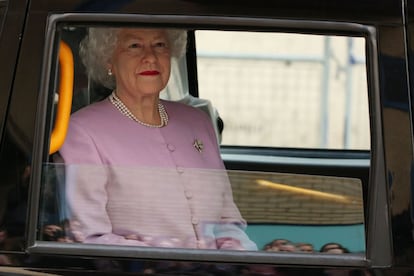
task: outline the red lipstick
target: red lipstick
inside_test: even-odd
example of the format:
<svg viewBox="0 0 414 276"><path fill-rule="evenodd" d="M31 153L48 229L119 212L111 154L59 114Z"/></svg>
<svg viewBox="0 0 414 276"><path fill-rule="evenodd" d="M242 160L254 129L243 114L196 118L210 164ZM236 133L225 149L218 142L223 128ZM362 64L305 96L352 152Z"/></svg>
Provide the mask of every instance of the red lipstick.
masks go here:
<svg viewBox="0 0 414 276"><path fill-rule="evenodd" d="M152 70L148 70L150 71L145 71L138 73L141 75L147 76L151 76L158 75L159 73L158 71Z"/></svg>

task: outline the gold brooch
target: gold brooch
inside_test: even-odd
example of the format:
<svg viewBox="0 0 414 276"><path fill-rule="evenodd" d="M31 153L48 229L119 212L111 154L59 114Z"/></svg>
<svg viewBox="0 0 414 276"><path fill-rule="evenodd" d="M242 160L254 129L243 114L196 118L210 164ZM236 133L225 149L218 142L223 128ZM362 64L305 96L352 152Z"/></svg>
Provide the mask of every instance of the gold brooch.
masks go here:
<svg viewBox="0 0 414 276"><path fill-rule="evenodd" d="M202 141L197 139L195 139L193 145L197 151L201 153L203 150L204 146Z"/></svg>

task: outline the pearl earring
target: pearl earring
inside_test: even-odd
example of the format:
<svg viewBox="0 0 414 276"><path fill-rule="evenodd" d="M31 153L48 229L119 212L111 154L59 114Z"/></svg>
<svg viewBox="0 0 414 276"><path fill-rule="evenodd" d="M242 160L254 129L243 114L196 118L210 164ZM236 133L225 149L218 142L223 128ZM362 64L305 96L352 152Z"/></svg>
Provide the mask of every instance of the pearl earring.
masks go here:
<svg viewBox="0 0 414 276"><path fill-rule="evenodd" d="M107 74L109 75L107 76L112 76L113 74L111 69L109 67Z"/></svg>

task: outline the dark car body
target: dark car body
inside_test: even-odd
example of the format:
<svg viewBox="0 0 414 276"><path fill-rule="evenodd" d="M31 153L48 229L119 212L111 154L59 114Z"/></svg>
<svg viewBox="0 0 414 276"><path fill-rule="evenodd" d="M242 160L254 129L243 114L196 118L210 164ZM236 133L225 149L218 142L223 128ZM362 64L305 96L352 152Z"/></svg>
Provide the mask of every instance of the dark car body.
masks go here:
<svg viewBox="0 0 414 276"><path fill-rule="evenodd" d="M37 0L0 0L0 58L2 66L0 77L0 180L0 230L7 230L8 238L0 247L0 255L6 256L8 261L0 264L0 274L11 275L41 272L61 275L94 273L144 273L143 265L166 275L278 275L324 275L330 271L345 272L349 275L410 275L414 272L413 191L413 160L414 34L414 2L410 0L351 0L347 1L327 0L230 1L178 0L61 0L57 1ZM51 92L54 88L49 85L53 70L57 65L53 63L58 37L54 32L62 26L113 24L138 24L154 27L165 26L199 30L217 30L296 33L305 34L355 36L365 38L366 64L369 108L370 150L335 150L265 147L222 147L223 158L228 170L272 172L358 179L362 183L364 246L366 250L361 254L349 254L333 255L317 253L313 254L249 252L206 252L181 249L142 248L138 250L119 246L109 247L99 245L67 244L40 240L38 224L40 207L42 175L42 163L47 155L51 120ZM190 35L187 57L188 85L192 97L199 97L195 38ZM282 157L275 161L271 157Z"/></svg>

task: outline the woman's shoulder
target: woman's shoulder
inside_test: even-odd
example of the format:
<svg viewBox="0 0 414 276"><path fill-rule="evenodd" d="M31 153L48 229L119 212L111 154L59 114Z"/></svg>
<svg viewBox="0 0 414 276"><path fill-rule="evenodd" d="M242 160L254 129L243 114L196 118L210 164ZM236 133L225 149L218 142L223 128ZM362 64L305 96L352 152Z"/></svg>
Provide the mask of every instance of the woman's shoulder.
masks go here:
<svg viewBox="0 0 414 276"><path fill-rule="evenodd" d="M100 101L96 102L95 102L83 107L76 111L72 114L72 117L88 116L95 114L96 112L100 112L105 110L109 108L111 105L108 99L106 98Z"/></svg>
<svg viewBox="0 0 414 276"><path fill-rule="evenodd" d="M209 120L208 114L201 108L195 107L190 104L182 102L171 101L165 100L161 100L164 105L167 111L167 113L174 114L174 116L178 116L186 118L204 120Z"/></svg>
<svg viewBox="0 0 414 276"><path fill-rule="evenodd" d="M111 104L107 98L103 100L98 102L93 103L82 108L75 112L71 115L71 121L75 122L92 123L103 120L109 116L111 116L112 105Z"/></svg>
<svg viewBox="0 0 414 276"><path fill-rule="evenodd" d="M162 104L163 104L168 108L175 111L176 110L182 110L185 112L193 112L197 109L193 107L184 103L176 101L166 100L162 99L164 100L161 100Z"/></svg>

